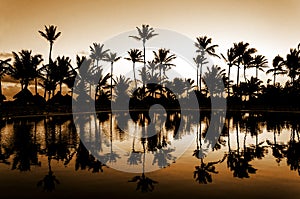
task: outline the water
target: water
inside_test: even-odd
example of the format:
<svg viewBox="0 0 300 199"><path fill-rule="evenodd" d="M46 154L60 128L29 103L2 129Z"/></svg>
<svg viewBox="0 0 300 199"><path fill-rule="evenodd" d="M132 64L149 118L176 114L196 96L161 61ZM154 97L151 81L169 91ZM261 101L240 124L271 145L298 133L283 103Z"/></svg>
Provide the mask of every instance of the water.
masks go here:
<svg viewBox="0 0 300 199"><path fill-rule="evenodd" d="M164 113L155 113L151 118L155 123L156 134L150 139L142 139L137 137L150 130L144 130L140 125L142 116L133 116L136 122L130 120L126 121L120 120L120 115L111 115L107 113L103 113L96 118L89 116L77 116L67 115L13 118L3 118L1 122L0 186L1 198L81 198L96 197L115 198L119 197L134 198L144 198L165 197L178 198L187 197L236 198L240 197L247 198L261 197L268 198L298 198L300 181L300 154L299 125L300 113L270 112L228 112L222 134L213 150L204 157L199 157L199 151L204 150L206 132L210 124L210 113L201 113L201 123L197 123L195 117L181 114L180 127L177 132L179 116L176 112L168 116ZM188 147L181 157L174 147L175 141ZM98 154L102 162L91 155L91 151ZM122 172L113 168L119 168L123 170L134 171L135 173ZM138 182L148 184L143 191ZM83 121L84 126L78 126L77 118ZM193 137L192 143L183 141L191 136ZM80 128L84 137L80 140L79 135ZM163 118L167 121L159 123L159 118ZM89 151L83 145L89 143ZM146 172L148 168L151 172Z"/></svg>

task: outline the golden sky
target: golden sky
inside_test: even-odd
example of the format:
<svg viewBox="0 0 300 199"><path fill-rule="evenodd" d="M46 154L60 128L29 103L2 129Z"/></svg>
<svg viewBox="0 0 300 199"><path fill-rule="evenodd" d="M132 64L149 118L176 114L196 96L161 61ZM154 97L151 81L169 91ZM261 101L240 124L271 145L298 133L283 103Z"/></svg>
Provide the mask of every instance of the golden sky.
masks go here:
<svg viewBox="0 0 300 199"><path fill-rule="evenodd" d="M134 0L97 0L92 1L80 0L54 0L50 1L26 0L0 0L0 53L4 54L23 49L32 49L34 53L40 53L44 55L44 60L48 59L49 44L38 34L38 30L44 30L44 25L55 24L63 34L54 44L53 58L59 55L69 56L74 60L77 53L89 51L89 46L94 42L100 43L117 34L133 29L142 24L148 24L155 28L172 29L193 39L198 36L206 35L212 38L214 43L220 45L218 52L223 53L236 42L242 41L249 42L251 47L255 47L259 54L263 54L270 60L277 54L284 56L291 47L296 47L300 40L300 1L294 0L246 0L242 1L234 0L210 0L206 1L196 0L154 0L150 1Z"/></svg>

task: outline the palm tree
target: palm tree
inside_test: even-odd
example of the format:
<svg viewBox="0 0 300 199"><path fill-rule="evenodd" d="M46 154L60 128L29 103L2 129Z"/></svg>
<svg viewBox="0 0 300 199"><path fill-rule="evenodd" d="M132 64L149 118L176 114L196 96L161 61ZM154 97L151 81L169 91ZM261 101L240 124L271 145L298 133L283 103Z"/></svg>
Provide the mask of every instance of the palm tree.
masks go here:
<svg viewBox="0 0 300 199"><path fill-rule="evenodd" d="M53 25L51 25L47 26L49 27L45 26L45 32L39 31L38 31L42 37L43 37L50 43L49 60L49 64L50 64L52 60L51 61L51 56L53 44L56 39L61 35L61 32L56 32L57 27Z"/></svg>
<svg viewBox="0 0 300 199"><path fill-rule="evenodd" d="M104 56L103 60L111 63L111 80L110 84L111 84L110 88L111 96L111 101L112 99L112 92L113 82L112 84L113 78L113 66L114 62L118 61L121 57L119 57L118 58L117 53L115 53L109 52L111 53L107 53L105 57Z"/></svg>
<svg viewBox="0 0 300 199"><path fill-rule="evenodd" d="M284 59L279 55L277 55L273 60L272 64L273 68L268 70L266 73L268 74L269 73L273 73L273 86L275 86L276 82L276 75L281 74L285 74L286 72L282 67L284 64Z"/></svg>
<svg viewBox="0 0 300 199"><path fill-rule="evenodd" d="M12 66L8 63L12 60L10 58L5 60L0 60L0 105L3 101L4 99L5 101L5 97L2 93L2 79L6 74L8 70L9 66L10 67Z"/></svg>
<svg viewBox="0 0 300 199"><path fill-rule="evenodd" d="M136 90L137 88L137 83L135 71L135 63L138 62L142 62L142 51L141 51L138 49L130 49L130 51L128 51L129 57L130 58L126 58L124 59L132 61L133 65L133 70L135 85Z"/></svg>
<svg viewBox="0 0 300 199"><path fill-rule="evenodd" d="M155 57L154 58L155 63L158 64L159 69L160 73L160 83L162 80L162 70L165 76L165 70L172 68L171 67L176 65L171 63L170 62L176 58L175 54L168 55L170 52L170 50L164 49L159 49L157 54L154 50L153 52Z"/></svg>
<svg viewBox="0 0 300 199"><path fill-rule="evenodd" d="M248 49L249 43L246 43L241 42L237 43L234 43L234 51L236 58L236 65L238 70L237 73L237 87L239 84L239 73L241 65L244 64L244 60L243 57L245 57L245 54L252 54L257 51L253 48Z"/></svg>
<svg viewBox="0 0 300 199"><path fill-rule="evenodd" d="M260 70L264 72L263 68L269 67L266 65L268 62L268 60L264 57L266 56L260 55L256 55L253 60L253 67L257 68L256 69L256 79L258 79L258 70Z"/></svg>
<svg viewBox="0 0 300 199"><path fill-rule="evenodd" d="M203 74L202 73L202 67L203 65L209 63L204 61L206 61L206 58L204 56L204 51L201 55L199 54L194 58L193 59L196 64L197 68L196 77L196 83L197 89L199 89L199 67L200 69L200 74ZM200 85L201 83L201 77L200 79ZM201 92L201 88L200 86L200 90ZM203 75L200 75L201 76Z"/></svg>
<svg viewBox="0 0 300 199"><path fill-rule="evenodd" d="M91 53L90 58L95 61L96 61L96 67L98 67L98 64L100 60L104 60L107 56L107 54L109 51L109 49L105 50L103 49L104 45L103 43L102 45L95 43L94 42L92 47L91 45L90 48Z"/></svg>
<svg viewBox="0 0 300 199"><path fill-rule="evenodd" d="M205 53L206 53L211 56L220 58L215 52L215 48L219 47L217 46L219 45L209 45L212 43L212 39L207 37L208 36L201 36L203 37L198 37L196 38L197 42L195 42L195 47L197 48L196 52L201 53L199 54L203 57L198 61L203 61L201 62L200 63L200 79L199 77L200 82L198 83L200 83L199 88L201 93L202 79L202 66L209 62L205 62L206 60ZM198 70L199 66L197 65L197 69ZM198 76L197 77L197 83L198 81ZM197 71L197 75L198 73L198 71ZM197 63L196 61L196 65ZM197 85L198 87L198 84Z"/></svg>
<svg viewBox="0 0 300 199"><path fill-rule="evenodd" d="M231 48L227 50L226 58L222 53L221 55L223 59L227 62L228 68L228 86L227 84L228 88L227 89L228 93L228 97L230 97L230 88L229 90L230 82L230 74L231 68L235 63L236 56L234 48Z"/></svg>
<svg viewBox="0 0 300 199"><path fill-rule="evenodd" d="M143 23L142 28L136 27L138 31L138 36L128 36L140 41L141 40L143 44L143 59L144 67L146 67L145 49L145 45L147 40L151 39L153 37L159 35L155 33L154 34L154 29L148 25L144 25Z"/></svg>
<svg viewBox="0 0 300 199"><path fill-rule="evenodd" d="M246 73L246 69L249 68L253 67L254 65L253 66L254 62L254 57L253 59L252 54L256 52L256 49L252 48L248 49L242 56L243 63L244 67L243 66L244 74L244 78L245 82L247 82Z"/></svg>
<svg viewBox="0 0 300 199"><path fill-rule="evenodd" d="M53 78L56 78L59 85L59 90L60 94L62 90L62 85L64 81L64 80L68 78L68 76L72 75L71 64L71 59L70 61L69 57L64 57L65 56L61 57L57 57L57 67L55 73L55 77Z"/></svg>
<svg viewBox="0 0 300 199"><path fill-rule="evenodd" d="M300 64L300 51L299 51L296 49L290 49L290 53L288 54L287 54L285 62L284 62L286 67L288 71L288 75L291 79L291 81L293 84L295 79L299 74Z"/></svg>
<svg viewBox="0 0 300 199"><path fill-rule="evenodd" d="M41 55L31 55L32 51L24 50L23 51L19 52L19 56L17 53L13 52L14 61L13 66L9 66L9 73L11 77L17 80L20 80L21 88L22 90L27 89L28 86L30 81L37 77L37 68L38 66L43 60Z"/></svg>

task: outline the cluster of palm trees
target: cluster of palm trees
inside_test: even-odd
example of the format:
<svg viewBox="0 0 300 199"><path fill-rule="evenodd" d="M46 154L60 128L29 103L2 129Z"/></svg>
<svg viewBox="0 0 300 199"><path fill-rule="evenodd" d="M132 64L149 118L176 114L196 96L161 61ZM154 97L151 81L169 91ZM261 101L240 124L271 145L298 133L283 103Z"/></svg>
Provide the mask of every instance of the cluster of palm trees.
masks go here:
<svg viewBox="0 0 300 199"><path fill-rule="evenodd" d="M171 53L169 49L162 48L157 51L153 51L154 59L148 62L146 58L146 41L158 35L153 28L148 25L137 27L138 35L131 38L141 41L143 50L135 49L130 49L125 59L132 62L134 80L127 79L123 76L114 77L114 63L122 58L116 54L105 48L103 44L94 43L90 48L90 57L76 56L76 67L72 66L70 57L60 56L52 60L52 51L54 43L61 35L55 25L45 26L45 31L38 31L49 43L49 59L46 65L41 54L35 55L29 50L23 50L18 53L13 51L13 59L0 60L0 80L7 75L21 83L21 92L14 96L18 101L27 104L47 101L64 104L61 92L64 84L72 95L65 95L68 99L65 104L70 104L73 94L74 81L77 75L79 76L78 88L88 90L91 97L94 90L93 100L105 100L109 103L113 98L113 93L117 93L122 90L122 86L127 88L124 92L128 94L129 89L139 90L131 93L131 97L141 100L150 96L154 99L162 97L171 98L175 96L166 91L166 87L173 89L176 83L177 95L188 99L189 93L194 92L200 101L204 102L213 94L209 92L205 81L209 75L214 75L222 78L225 86L225 91L229 104L237 106L253 104L258 105L266 105L265 101L276 97L279 105L291 105L292 98L297 106L300 95L299 87L300 67L300 45L296 48L292 48L285 58L278 55L273 59L272 68L267 70L268 62L265 56L256 54L257 50L247 43L241 42L236 43L224 54L215 53L218 45L212 44L212 39L205 36L197 37L195 42L196 54L194 60L197 70L196 77L191 77L187 79L178 78L173 80L169 79L166 72L176 65L172 62L177 56ZM225 60L229 72L219 66L209 64L208 55ZM273 74L273 84L269 84L270 79L265 86L259 78L259 71ZM105 61L111 64L110 74L103 74L103 68L99 61ZM277 75L287 75L290 79L284 85L276 82ZM34 80L35 96L31 96L28 87ZM231 80L232 67L236 67L237 72L236 81ZM246 73L251 68L255 68L256 74L248 78ZM0 102L6 99L2 92L0 81ZM38 87L42 87L44 91L43 97L38 94ZM139 62L144 64L137 72L136 66ZM208 67L207 72L203 73L203 67ZM243 70L243 82L239 79ZM136 77L139 71L140 78ZM152 82L159 83L153 86Z"/></svg>

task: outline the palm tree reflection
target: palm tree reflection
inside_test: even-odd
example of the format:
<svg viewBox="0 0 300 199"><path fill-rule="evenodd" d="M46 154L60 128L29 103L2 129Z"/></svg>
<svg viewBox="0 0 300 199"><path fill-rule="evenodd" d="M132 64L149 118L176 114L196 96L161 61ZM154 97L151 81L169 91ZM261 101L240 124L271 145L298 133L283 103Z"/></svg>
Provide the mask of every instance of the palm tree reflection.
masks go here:
<svg viewBox="0 0 300 199"><path fill-rule="evenodd" d="M42 186L43 187L43 191L50 192L54 191L56 186L56 184L60 184L59 180L56 177L53 172L51 168L51 157L48 157L48 168L49 170L47 175L45 175L45 177L37 183L37 186L40 187Z"/></svg>

